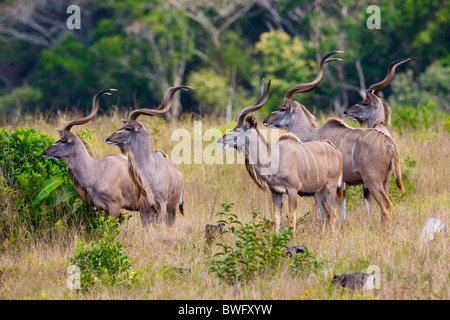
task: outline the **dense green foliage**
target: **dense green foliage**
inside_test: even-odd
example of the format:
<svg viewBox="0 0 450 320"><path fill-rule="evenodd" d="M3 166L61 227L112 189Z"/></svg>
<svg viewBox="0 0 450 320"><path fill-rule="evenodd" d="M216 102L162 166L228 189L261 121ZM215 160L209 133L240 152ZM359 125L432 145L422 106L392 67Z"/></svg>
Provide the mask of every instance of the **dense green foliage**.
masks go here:
<svg viewBox="0 0 450 320"><path fill-rule="evenodd" d="M11 131L0 129L0 178L0 210L2 214L0 218L0 242L6 239L13 241L19 236L26 236L32 232L38 234L42 232L48 233L58 228L71 225L82 226L89 228L95 227L97 214L93 210L88 208L81 203L68 176L65 163L61 161L50 160L42 158L42 151L53 143L54 139L49 135L37 132L33 129L20 127Z"/></svg>
<svg viewBox="0 0 450 320"><path fill-rule="evenodd" d="M49 0L35 2L12 0L0 5L0 113L2 121L10 121L23 111L66 109L73 106L86 110L94 93L109 87L119 88L120 107L141 106L155 106L160 102L163 89L169 86L187 84L195 87L196 91L189 95L181 95L182 110L205 113L219 112L224 114L227 104L233 102L233 113L253 99L262 77L272 78L272 92L263 114L280 104L286 90L296 84L311 81L315 74L319 57L333 50L344 50L343 62L328 63L322 83L313 93L296 97L309 107L325 110L332 106L337 114L360 99L358 92L362 80L366 87L382 79L390 62L407 56L418 59L398 68L396 81L381 92L395 109L398 105L415 107L419 103L426 105L430 99L440 108L448 108L450 4L444 0L351 1L347 0L310 2L302 0L244 1L239 0L210 2L186 0L175 1L145 0L101 1L89 0L80 5L81 15L81 29L67 29L66 22L68 17L66 5ZM369 29L365 23L371 14L366 11L371 3L380 7L381 29ZM30 14L26 20L17 15L20 7L26 7ZM360 62L363 79L358 73L356 64ZM230 86L235 78L234 94L230 94Z"/></svg>
<svg viewBox="0 0 450 320"><path fill-rule="evenodd" d="M118 227L118 221L114 221L113 217L100 217L99 231L101 235L100 239L91 243L90 245L86 245L86 242L78 242L75 249L73 256L67 259L70 264L75 265L80 269L80 289L86 290L98 284L109 286L118 285L128 286L136 283L139 271L131 271L131 264L128 259L128 257L123 251L123 243L117 239L121 231Z"/></svg>

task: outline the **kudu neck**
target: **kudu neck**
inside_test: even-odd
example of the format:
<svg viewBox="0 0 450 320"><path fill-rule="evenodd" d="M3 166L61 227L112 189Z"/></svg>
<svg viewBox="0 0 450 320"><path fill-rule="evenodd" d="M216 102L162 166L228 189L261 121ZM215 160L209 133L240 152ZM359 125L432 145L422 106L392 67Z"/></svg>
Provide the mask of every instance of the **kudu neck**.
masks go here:
<svg viewBox="0 0 450 320"><path fill-rule="evenodd" d="M134 138L133 142L130 146L128 152L131 152L134 160L139 166L143 165L144 167L146 162L147 163L151 162L153 158L153 148L151 136L147 129L143 126L141 132Z"/></svg>
<svg viewBox="0 0 450 320"><path fill-rule="evenodd" d="M307 115L301 106L299 106L290 114L290 118L288 122L287 131L294 134L303 142L313 141L317 135L317 129L315 122L310 118L312 117Z"/></svg>
<svg viewBox="0 0 450 320"><path fill-rule="evenodd" d="M256 129L251 129L246 132L246 137L244 152L245 158L250 163L258 167L262 164L267 164L270 160L272 148L263 135Z"/></svg>
<svg viewBox="0 0 450 320"><path fill-rule="evenodd" d="M378 106L376 107L374 112L372 116L369 118L368 123L367 122L369 128L371 128L373 127L375 123L381 123L384 125L388 124L387 123L385 111L383 106L381 102L380 102Z"/></svg>
<svg viewBox="0 0 450 320"><path fill-rule="evenodd" d="M96 160L93 158L87 148L78 136L75 135L76 139L75 146L71 155L67 158L67 162L68 166L72 171L78 173L76 174L81 174L85 173L89 174L87 168L92 168Z"/></svg>

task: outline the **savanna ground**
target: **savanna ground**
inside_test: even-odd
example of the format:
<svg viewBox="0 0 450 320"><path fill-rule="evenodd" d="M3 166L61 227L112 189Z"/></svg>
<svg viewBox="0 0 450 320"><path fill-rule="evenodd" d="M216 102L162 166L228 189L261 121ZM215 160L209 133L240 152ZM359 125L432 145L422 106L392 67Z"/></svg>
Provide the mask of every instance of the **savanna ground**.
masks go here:
<svg viewBox="0 0 450 320"><path fill-rule="evenodd" d="M367 215L362 198L362 186L348 188L347 221L338 220L336 233L328 231L321 235L321 226L312 213L313 201L309 198L299 198L297 212L298 226L291 245L304 245L315 255L326 261L325 266L317 271L297 275L287 272L268 277L259 277L242 287L240 299L449 299L449 250L448 235L439 235L432 241L423 245L419 241L419 236L428 218L437 217L450 226L448 187L450 183L448 169L450 142L449 132L441 125L427 130L405 129L402 134L392 129L391 134L399 146L404 182L413 187L401 198L396 185L391 183L393 210L392 232L387 234L380 230L380 213L375 201L372 216ZM79 230L62 228L48 240L45 236L36 237L4 249L0 254L0 299L237 299L234 289L208 272L209 267L206 263L208 252L205 248L205 225L217 223L218 217L214 214L221 210L221 202L234 202L233 211L242 223L252 220L251 209L258 209L263 217L271 219L272 208L270 193L262 192L249 177L243 164L181 164L177 166L185 176L185 217L178 214L175 228L169 232L161 227L141 228L138 212L120 225L121 232L119 236L134 270L143 270L137 284L129 287L99 285L85 293L67 289L67 258L72 256L76 243L86 238L86 234ZM103 140L121 126L120 119L125 115L116 112L109 116L101 115L86 126L72 128L75 133L86 128L94 131L89 143L95 159L119 151L108 145ZM353 272L365 272L370 265L377 265L381 272L381 288L365 293L336 288L330 284L334 274ZM139 118L152 132L154 148L160 148L169 154L176 143L169 139L174 128L186 128L193 136L193 117L187 117L173 124L162 119L143 117ZM68 119L66 114L55 117L36 117L14 125L34 128L57 138L56 127L61 128ZM209 128L230 129L234 124L221 119L202 119L203 131ZM188 274L169 273L163 266L192 268ZM2 214L22 214L19 212L2 212ZM203 141L203 149L210 143ZM285 204L283 214L287 214Z"/></svg>

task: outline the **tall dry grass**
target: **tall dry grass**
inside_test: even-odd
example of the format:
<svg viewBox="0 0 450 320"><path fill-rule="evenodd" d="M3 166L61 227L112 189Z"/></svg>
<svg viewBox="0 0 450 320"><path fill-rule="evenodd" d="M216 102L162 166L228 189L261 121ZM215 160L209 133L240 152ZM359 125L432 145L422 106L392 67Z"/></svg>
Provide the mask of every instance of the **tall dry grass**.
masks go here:
<svg viewBox="0 0 450 320"><path fill-rule="evenodd" d="M122 224L120 238L135 270L143 270L138 286L129 289L97 287L85 295L66 288L67 257L71 255L77 242L83 239L83 234L73 230L62 229L53 240L34 239L25 244L0 253L0 299L257 299L449 299L449 252L448 235L441 235L426 245L420 245L419 236L428 218L437 217L450 226L448 188L450 179L447 170L449 159L449 133L441 129L408 133L401 135L391 132L399 147L401 164L408 158L416 161L416 166L409 168L408 177L415 187L405 198L394 201L392 233L386 234L380 230L380 215L376 204L372 215L368 217L363 204L361 187L351 187L347 208L348 221L339 221L336 233L320 233L320 224L312 214L313 199L303 198L298 201L297 218L303 217L304 222L300 223L292 244L305 245L315 254L328 261L325 268L318 272L296 276L289 274L268 278L259 278L244 287L238 298L232 288L222 283L208 272L204 239L205 224L216 223L218 219L213 213L221 210L221 203L226 201L235 203L232 212L238 214L240 222L251 221L250 209L259 209L263 216L270 219L272 211L270 194L262 192L249 177L242 164L181 164L177 166L185 178L185 217L178 214L175 229L168 231L161 227L141 228L138 213ZM379 266L382 277L382 287L367 294L338 289L329 285L333 275L351 272L365 272L369 265ZM73 133L88 128L94 131L90 145L95 158L99 158L119 151L105 143L104 139L121 126L120 119L126 115L116 112L111 115L102 115L86 125L72 128ZM159 118L140 117L152 134L154 148L160 148L170 155L175 143L171 139L172 130L185 127L193 136L194 117L186 116L181 120L170 124ZM60 128L73 116L63 114L57 117L39 117L23 121L20 125L33 128L57 138L56 126ZM203 132L209 128L218 128L223 131L233 125L222 119L204 118L202 122ZM164 272L164 266L192 268L189 274L176 274ZM204 148L211 142L202 142Z"/></svg>

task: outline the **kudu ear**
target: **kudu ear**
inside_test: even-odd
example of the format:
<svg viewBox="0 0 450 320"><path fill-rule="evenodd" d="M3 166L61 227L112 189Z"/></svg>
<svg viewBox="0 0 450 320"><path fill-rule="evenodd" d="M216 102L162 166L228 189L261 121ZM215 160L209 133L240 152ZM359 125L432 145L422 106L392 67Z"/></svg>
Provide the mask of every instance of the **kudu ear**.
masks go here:
<svg viewBox="0 0 450 320"><path fill-rule="evenodd" d="M61 139L64 135L63 130L61 130L57 128L58 129L56 129Z"/></svg>
<svg viewBox="0 0 450 320"><path fill-rule="evenodd" d="M371 104L375 104L380 100L374 93L368 92L366 98L367 102L369 102Z"/></svg>
<svg viewBox="0 0 450 320"><path fill-rule="evenodd" d="M248 115L250 116L247 116L245 120L245 124L247 125L249 129L252 128L256 128L257 124L256 118L252 115Z"/></svg>
<svg viewBox="0 0 450 320"><path fill-rule="evenodd" d="M294 111L294 107L290 104L288 102L287 107L289 109L289 113L292 113Z"/></svg>
<svg viewBox="0 0 450 320"><path fill-rule="evenodd" d="M128 122L124 119L121 119L121 122L123 126L127 125Z"/></svg>

